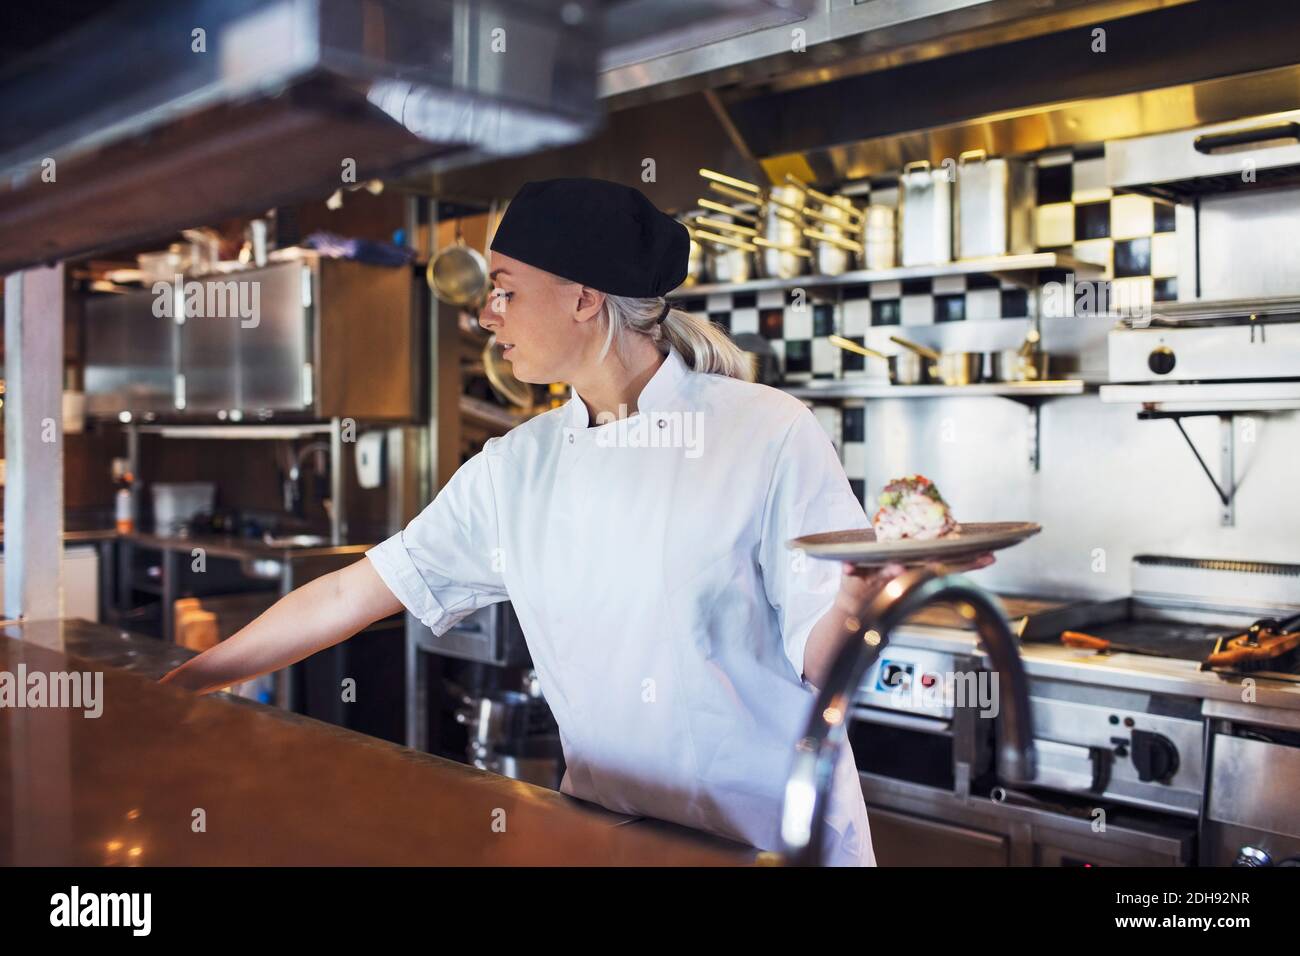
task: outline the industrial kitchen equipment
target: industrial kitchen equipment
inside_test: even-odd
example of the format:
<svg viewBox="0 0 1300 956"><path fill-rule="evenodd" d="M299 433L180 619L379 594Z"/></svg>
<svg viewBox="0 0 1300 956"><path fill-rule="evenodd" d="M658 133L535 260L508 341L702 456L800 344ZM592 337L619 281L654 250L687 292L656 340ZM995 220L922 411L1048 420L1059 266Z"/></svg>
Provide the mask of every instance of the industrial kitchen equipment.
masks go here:
<svg viewBox="0 0 1300 956"><path fill-rule="evenodd" d="M983 654L970 648L971 621L947 607L928 607L898 627L854 694L848 728L871 813L874 837L882 862L1173 865L1277 865L1300 856L1300 812L1294 800L1300 747L1300 671L1296 653L1221 669L1208 658L1224 639L1243 633L1261 618L1285 619L1300 611L1300 565L1142 555L1132 561L1133 595L1111 600L1031 596L1003 597L1026 662L1038 768L1034 781L1012 785L995 753L990 725L966 700L929 692L957 674L984 688ZM1073 631L1108 640L1109 650L1065 646L1061 636Z"/></svg>
<svg viewBox="0 0 1300 956"><path fill-rule="evenodd" d="M781 833L784 856L793 865L816 865L822 860L823 823L835 764L845 740L856 689L884 650L894 629L916 612L936 602L953 601L969 609L1001 680L998 762L1010 782L1032 782L1036 773L1034 719L1029 707L1028 680L1012 633L996 599L961 576L938 576L933 569L919 568L905 572L880 591L855 633L850 634L833 662L830 674L819 692L804 736L798 741L782 812Z"/></svg>

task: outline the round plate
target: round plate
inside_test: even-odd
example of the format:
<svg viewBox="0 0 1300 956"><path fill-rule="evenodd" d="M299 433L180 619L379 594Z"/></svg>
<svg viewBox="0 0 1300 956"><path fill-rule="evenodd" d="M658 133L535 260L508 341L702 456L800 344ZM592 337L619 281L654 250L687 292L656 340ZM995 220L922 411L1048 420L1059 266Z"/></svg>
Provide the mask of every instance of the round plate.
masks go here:
<svg viewBox="0 0 1300 956"><path fill-rule="evenodd" d="M877 566L894 563L910 566L941 562L954 562L980 554L1010 547L1038 533L1042 526L1029 522L999 522L979 523L961 522L959 531L943 537L929 540L907 539L889 542L877 542L872 528L814 534L793 539L787 543L788 547L801 550L813 557L867 566Z"/></svg>

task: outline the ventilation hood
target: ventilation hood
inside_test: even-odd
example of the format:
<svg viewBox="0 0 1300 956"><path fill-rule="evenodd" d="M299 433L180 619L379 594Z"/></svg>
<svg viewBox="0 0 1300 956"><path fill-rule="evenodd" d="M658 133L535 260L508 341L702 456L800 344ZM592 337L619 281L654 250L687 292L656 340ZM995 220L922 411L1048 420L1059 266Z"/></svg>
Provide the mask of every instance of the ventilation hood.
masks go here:
<svg viewBox="0 0 1300 956"><path fill-rule="evenodd" d="M361 182L419 163L446 168L578 141L599 126L595 65L600 52L600 9L592 0L183 0L171 4L124 4L9 67L0 81L5 121L0 127L0 271L62 258L333 191L350 172Z"/></svg>
<svg viewBox="0 0 1300 956"><path fill-rule="evenodd" d="M1293 40L1300 30L1300 5L1290 0L1260 0L1122 3L964 3L951 2L853 5L882 15L896 7L912 12L913 19L825 43L839 54L833 64L803 66L787 74L740 82L716 92L727 120L763 172L776 182L788 171L824 184L869 177L921 159L935 163L979 147L994 155L1023 154L1190 128L1300 107L1300 52Z"/></svg>
<svg viewBox="0 0 1300 956"><path fill-rule="evenodd" d="M523 162L507 160L433 174L415 185L442 196L475 202L510 195L524 180L540 175L598 175L638 185L665 209L691 209L699 187L695 171L703 165L750 181L782 182L786 173L827 186L894 172L916 159L935 163L979 147L994 155L1027 154L1178 130L1300 108L1300 53L1292 39L1300 30L1300 4L1281 0L898 0L758 0L748 22L692 19L655 42L634 42L631 29L602 53L598 90L610 115L605 131L583 147L542 151ZM657 179L640 178L645 158L656 159ZM642 3L611 4L610 15L644 8Z"/></svg>

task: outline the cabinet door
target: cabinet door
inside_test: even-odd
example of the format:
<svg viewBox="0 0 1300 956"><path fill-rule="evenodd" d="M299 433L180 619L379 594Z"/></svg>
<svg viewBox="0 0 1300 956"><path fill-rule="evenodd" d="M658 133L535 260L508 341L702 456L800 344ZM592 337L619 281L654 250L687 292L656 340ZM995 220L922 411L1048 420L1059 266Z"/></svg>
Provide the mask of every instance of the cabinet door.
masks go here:
<svg viewBox="0 0 1300 956"><path fill-rule="evenodd" d="M178 387L177 408L189 412L209 412L238 407L238 371L236 365L237 339L242 332L238 310L239 283L232 279L222 278L187 281L187 288L201 294L187 294L185 319L180 328L180 368L182 380Z"/></svg>
<svg viewBox="0 0 1300 956"><path fill-rule="evenodd" d="M120 294L91 296L85 303L85 385L88 413L113 416L122 411L143 412L166 412L174 410L173 393L175 382L178 327L172 317L154 315L155 295L147 289Z"/></svg>
<svg viewBox="0 0 1300 956"><path fill-rule="evenodd" d="M256 319L236 323L235 339L237 356L239 408L254 413L260 410L285 411L304 411L312 404L312 386L308 364L311 360L310 319L315 297L312 269L300 262L289 262L252 270L243 281L257 283L248 301L256 306Z"/></svg>
<svg viewBox="0 0 1300 956"><path fill-rule="evenodd" d="M1009 840L1003 835L884 809L868 805L868 822L878 865L882 867L923 866L1008 866L1010 861Z"/></svg>
<svg viewBox="0 0 1300 956"><path fill-rule="evenodd" d="M206 412L237 409L251 415L261 411L291 412L304 410L311 401L307 370L309 339L307 306L311 301L311 271L301 263L291 262L225 275L207 277L197 282L202 291L202 301L191 299L181 331L180 361L185 411Z"/></svg>

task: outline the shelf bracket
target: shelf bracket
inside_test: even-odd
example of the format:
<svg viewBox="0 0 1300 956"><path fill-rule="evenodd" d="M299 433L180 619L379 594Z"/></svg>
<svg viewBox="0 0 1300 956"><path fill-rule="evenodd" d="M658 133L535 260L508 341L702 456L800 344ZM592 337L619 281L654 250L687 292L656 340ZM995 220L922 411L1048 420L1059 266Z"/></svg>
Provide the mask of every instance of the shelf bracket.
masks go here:
<svg viewBox="0 0 1300 956"><path fill-rule="evenodd" d="M1027 404L1028 417L1027 421L1028 459L1031 470L1035 473L1040 472L1041 462L1041 404L1036 402Z"/></svg>
<svg viewBox="0 0 1300 956"><path fill-rule="evenodd" d="M1206 476L1212 485L1221 503L1220 524L1224 527L1232 527L1235 523L1235 496L1237 488L1235 478L1235 427L1234 414L1230 412L1198 411L1183 412L1145 410L1137 412L1139 420L1151 420L1168 419L1173 421ZM1214 414L1220 420L1219 443L1219 474L1217 478L1183 427L1181 419L1185 417L1201 417Z"/></svg>
<svg viewBox="0 0 1300 956"><path fill-rule="evenodd" d="M1041 397L1031 397L1003 396L1025 408L1027 413L1026 428L1026 441L1027 459L1032 472L1037 473L1041 470Z"/></svg>

